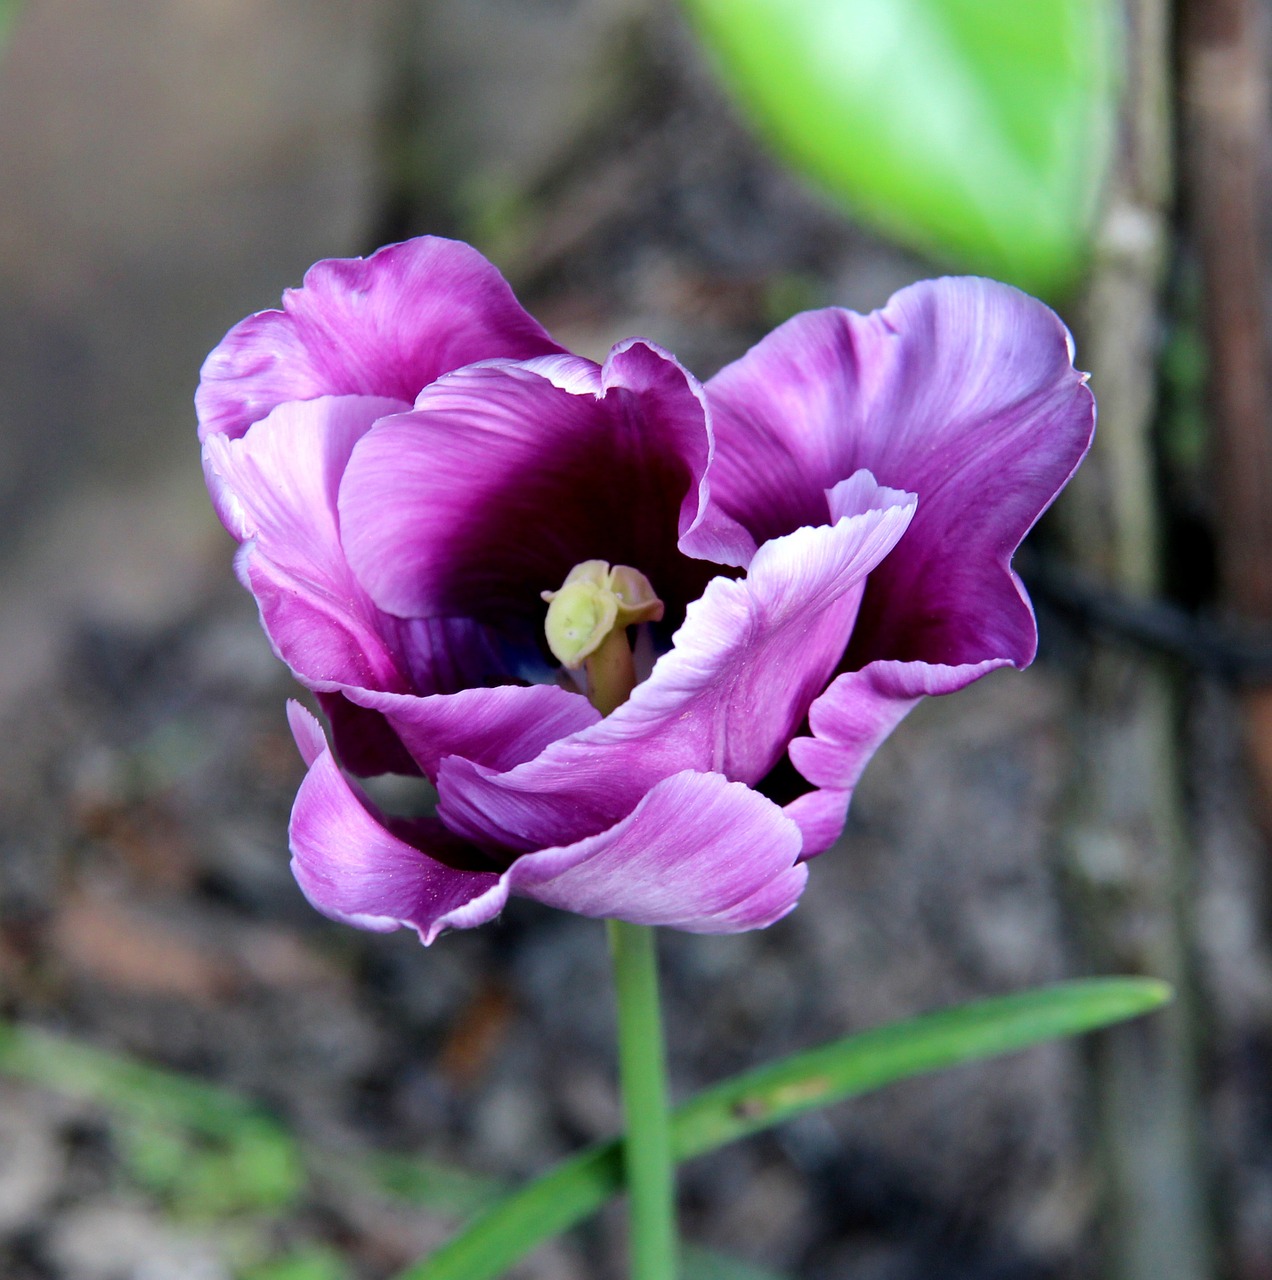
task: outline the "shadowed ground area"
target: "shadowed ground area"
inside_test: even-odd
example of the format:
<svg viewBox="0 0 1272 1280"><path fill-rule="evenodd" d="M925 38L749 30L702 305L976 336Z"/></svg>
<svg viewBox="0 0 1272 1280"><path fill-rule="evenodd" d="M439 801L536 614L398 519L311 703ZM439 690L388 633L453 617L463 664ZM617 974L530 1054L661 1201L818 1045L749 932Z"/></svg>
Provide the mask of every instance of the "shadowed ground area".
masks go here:
<svg viewBox="0 0 1272 1280"><path fill-rule="evenodd" d="M386 1276L445 1238L493 1179L518 1179L618 1126L611 1003L602 926L517 902L493 925L421 948L412 935L370 936L327 924L305 905L287 870L286 821L301 769L282 711L294 689L265 642L202 492L190 401L202 356L232 321L275 300L315 257L366 252L382 237L432 230L476 235L558 339L591 356L632 332L670 347L704 377L793 310L833 302L867 310L932 268L864 235L783 175L738 126L669 10L655 3L439 3L424 18L392 4L56 3L29 6L0 70L0 513L0 987L4 1019L236 1090L282 1123L283 1145L240 1149L177 1110L149 1113L127 1089L97 1100L0 1073L0 1272L14 1280L307 1280ZM1075 973L1073 901L1053 853L1084 636L1044 610L1045 661L920 708L872 763L841 845L818 860L802 906L770 931L731 938L664 938L673 1085L680 1097L745 1065L908 1014ZM1076 1280L1096 1273L1105 1204L1082 1046L1069 1044L909 1083L690 1165L682 1180L686 1236L758 1268L700 1275L870 1280ZM1203 1132L1223 1195L1225 1248L1242 1278L1272 1260L1272 1171L1266 1106L1269 982L1257 843L1246 818L1227 691L1195 684L1198 947L1208 998ZM622 1216L613 1214L539 1253L518 1275L563 1280L622 1275ZM291 1167L293 1138L311 1160L307 1180ZM385 1166L384 1155L439 1162Z"/></svg>

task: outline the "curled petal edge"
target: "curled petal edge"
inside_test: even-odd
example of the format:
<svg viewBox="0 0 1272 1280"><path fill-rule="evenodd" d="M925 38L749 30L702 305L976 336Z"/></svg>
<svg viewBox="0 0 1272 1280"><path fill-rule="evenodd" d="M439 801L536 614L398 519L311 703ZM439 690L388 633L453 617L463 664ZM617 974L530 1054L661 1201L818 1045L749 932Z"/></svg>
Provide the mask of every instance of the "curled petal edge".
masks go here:
<svg viewBox="0 0 1272 1280"><path fill-rule="evenodd" d="M450 914L477 901L500 879L496 873L457 868L429 854L422 846L428 840L438 852L459 852L464 848L437 823L412 823L412 842L395 834L341 772L314 716L293 703L288 714L300 750L310 767L294 802L289 830L293 873L304 895L319 912L335 920L374 932L387 932L403 926L413 927L427 944L445 927Z"/></svg>
<svg viewBox="0 0 1272 1280"><path fill-rule="evenodd" d="M552 743L537 757L506 771L484 768L456 756L442 762L439 773L440 813L451 828L474 840L523 850L589 836L616 823L661 779L684 770L721 774L751 785L764 776L780 756L843 653L866 576L903 536L915 508L912 495L880 488L864 477L840 496L874 503L829 525L804 528L760 548L745 579L716 578L690 607L670 652L660 657L651 675L616 712L580 732Z"/></svg>
<svg viewBox="0 0 1272 1280"><path fill-rule="evenodd" d="M489 768L508 769L533 758L553 742L596 723L601 717L582 694L551 685L503 685L490 688L471 688L448 694L421 696L352 688L344 690L346 699L358 706L383 715L424 775L435 782L442 759L454 755Z"/></svg>
<svg viewBox="0 0 1272 1280"><path fill-rule="evenodd" d="M464 846L437 825L416 824L410 841L392 832L339 771L317 720L295 703L288 713L299 746L310 767L294 806L291 828L294 873L303 892L316 909L331 918L375 932L411 926L428 945L445 929L475 927L495 917L513 893L581 914L622 919L708 933L736 932L769 925L794 908L806 881L807 869L799 863L800 829L769 800L718 775L686 772L664 780L651 790L632 813L609 830L572 844L520 856L503 874L455 868L431 856L421 845L428 836L454 851Z"/></svg>
<svg viewBox="0 0 1272 1280"><path fill-rule="evenodd" d="M326 394L379 394L410 402L421 388L450 370L493 357L526 359L563 351L521 306L496 268L470 245L437 237L424 236L381 248L366 258L322 260L307 270L302 287L284 292L282 309L261 311L234 326L205 360L195 400L201 440L217 433L237 437L283 402L308 400Z"/></svg>
<svg viewBox="0 0 1272 1280"><path fill-rule="evenodd" d="M828 849L841 835L854 790L875 751L923 697L955 692L996 669L1017 664L1011 658L995 658L972 664L948 665L882 660L837 677L823 694L811 704L809 715L811 735L793 739L788 754L799 773L817 789L786 805L785 812L801 828L804 838L803 858L809 858Z"/></svg>

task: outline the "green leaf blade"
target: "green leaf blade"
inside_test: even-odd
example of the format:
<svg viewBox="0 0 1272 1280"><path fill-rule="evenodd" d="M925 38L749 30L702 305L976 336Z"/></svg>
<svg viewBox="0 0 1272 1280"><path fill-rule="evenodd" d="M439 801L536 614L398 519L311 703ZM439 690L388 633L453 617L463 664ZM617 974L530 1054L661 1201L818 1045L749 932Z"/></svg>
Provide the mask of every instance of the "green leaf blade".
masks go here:
<svg viewBox="0 0 1272 1280"><path fill-rule="evenodd" d="M401 1272L396 1280L492 1280L540 1244L565 1231L602 1206L623 1184L621 1144L616 1140L593 1146L495 1205L434 1254Z"/></svg>
<svg viewBox="0 0 1272 1280"><path fill-rule="evenodd" d="M678 1158L687 1159L811 1110L923 1074L1023 1049L1040 1043L1092 1030L1157 1009L1171 998L1170 987L1153 979L1114 978L1080 981L974 1003L863 1032L742 1075L704 1092L677 1112L675 1136Z"/></svg>
<svg viewBox="0 0 1272 1280"><path fill-rule="evenodd" d="M914 1076L1096 1029L1152 1011L1173 998L1168 984L1139 978L1099 978L1061 984L1035 991L988 999L861 1033L755 1070L707 1090L673 1113L672 1138L677 1160L688 1159L808 1111ZM617 1140L592 1146L492 1207L438 1252L401 1273L396 1280L491 1280L547 1239L583 1220L623 1188L621 1147Z"/></svg>
<svg viewBox="0 0 1272 1280"><path fill-rule="evenodd" d="M726 83L761 132L784 158L866 221L933 256L1008 280L1034 292L1053 297L1071 287L1082 269L1100 187L1110 156L1116 105L1117 57L1115 14L1107 0L1034 0L1023 6L1003 0L714 0L686 0L686 8Z"/></svg>

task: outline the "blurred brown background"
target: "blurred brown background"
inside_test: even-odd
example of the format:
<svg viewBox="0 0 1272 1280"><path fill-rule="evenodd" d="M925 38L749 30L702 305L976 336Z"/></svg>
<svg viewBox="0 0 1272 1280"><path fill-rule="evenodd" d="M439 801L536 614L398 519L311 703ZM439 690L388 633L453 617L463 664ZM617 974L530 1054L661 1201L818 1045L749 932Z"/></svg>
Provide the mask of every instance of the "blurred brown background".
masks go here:
<svg viewBox="0 0 1272 1280"><path fill-rule="evenodd" d="M677 10L663 0L115 0L28 0L0 63L0 983L5 1018L239 1089L273 1109L309 1148L352 1170L378 1152L417 1153L477 1173L518 1178L618 1125L601 927L517 903L496 925L421 949L411 936L374 937L332 927L309 911L287 874L286 817L300 772L282 715L289 682L269 651L203 494L190 402L202 358L232 322L277 300L311 262L427 230L474 238L558 339L589 355L634 332L671 347L704 378L793 310L829 302L869 311L901 285L940 270L864 232L793 178L751 138L714 81ZM699 1257L700 1277L878 1280L1264 1280L1272 1275L1271 982L1263 882L1266 851L1247 794L1236 700L1218 665L1128 642L1101 596L1055 570L1082 537L1059 525L1034 551L1045 660L918 709L873 763L842 846L821 858L798 912L763 935L665 939L672 1066L678 1093L799 1046L911 1013L1092 970L1146 970L1181 981L1185 998L1169 1020L899 1086L690 1166L682 1178L686 1234L738 1261ZM313 1280L388 1276L454 1229L453 1205L403 1203L377 1184L320 1173L281 1211L208 1209L138 1160L136 1136L111 1108L0 1074L0 1273L15 1280ZM1196 427L1187 355L1200 330L1196 247L1181 223L1147 330L1167 388L1152 422ZM622 1275L621 1217L605 1216L517 1272L551 1280ZM1172 565L1200 562L1183 587L1204 602L1207 506L1184 447L1173 454ZM1100 288L1118 269L1101 256L1093 289L1065 318L1098 334ZM1169 759L1153 756L1169 722Z"/></svg>

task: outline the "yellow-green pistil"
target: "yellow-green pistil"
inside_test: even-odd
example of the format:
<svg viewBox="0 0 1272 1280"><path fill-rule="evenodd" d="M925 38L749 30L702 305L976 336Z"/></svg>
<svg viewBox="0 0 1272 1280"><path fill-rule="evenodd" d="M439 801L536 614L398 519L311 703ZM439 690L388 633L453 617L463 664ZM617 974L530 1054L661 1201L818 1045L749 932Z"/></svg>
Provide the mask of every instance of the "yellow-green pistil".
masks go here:
<svg viewBox="0 0 1272 1280"><path fill-rule="evenodd" d="M665 609L645 575L636 569L599 560L582 561L569 572L560 590L541 592L549 606L544 626L550 652L568 669L586 668L590 701L605 716L627 700L636 682L635 667L625 628L643 622L661 620Z"/></svg>

